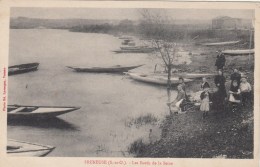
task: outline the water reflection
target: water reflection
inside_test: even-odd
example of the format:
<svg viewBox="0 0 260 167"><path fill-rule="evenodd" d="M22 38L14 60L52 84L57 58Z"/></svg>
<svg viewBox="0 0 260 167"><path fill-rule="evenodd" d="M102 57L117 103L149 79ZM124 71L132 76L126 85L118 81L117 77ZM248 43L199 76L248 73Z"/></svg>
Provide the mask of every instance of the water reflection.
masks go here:
<svg viewBox="0 0 260 167"><path fill-rule="evenodd" d="M79 127L76 126L66 121L59 118L53 118L43 119L39 119L35 118L37 119L8 119L8 125L13 126L23 126L34 127L46 129L56 129L70 131L79 131Z"/></svg>

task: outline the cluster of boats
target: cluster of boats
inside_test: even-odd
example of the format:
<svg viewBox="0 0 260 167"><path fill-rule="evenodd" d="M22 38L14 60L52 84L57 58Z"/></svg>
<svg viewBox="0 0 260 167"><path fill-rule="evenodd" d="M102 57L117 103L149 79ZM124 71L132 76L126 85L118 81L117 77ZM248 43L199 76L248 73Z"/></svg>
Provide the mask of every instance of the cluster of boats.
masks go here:
<svg viewBox="0 0 260 167"><path fill-rule="evenodd" d="M156 48L147 46L148 45L140 46L136 46L135 42L134 42L132 37L121 37L118 39L123 39L122 45L126 45L128 46L124 46L120 47L120 50L116 50L112 52L119 53L150 53L156 51Z"/></svg>

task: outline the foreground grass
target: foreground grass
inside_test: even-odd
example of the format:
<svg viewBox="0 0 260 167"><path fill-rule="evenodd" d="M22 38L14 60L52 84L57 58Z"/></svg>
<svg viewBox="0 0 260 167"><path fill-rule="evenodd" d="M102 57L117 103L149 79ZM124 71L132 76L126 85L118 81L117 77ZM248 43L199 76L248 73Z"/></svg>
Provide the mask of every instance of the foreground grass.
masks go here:
<svg viewBox="0 0 260 167"><path fill-rule="evenodd" d="M162 126L162 136L161 140L153 144L146 145L141 143L141 141L137 141L135 142L131 151L136 151L137 157L164 157L187 158L210 158L225 154L227 158L253 158L253 114L252 110L244 109L241 111L236 113L226 112L211 112L209 116L204 120L202 118L202 113L198 111L199 112L190 113L174 116L168 116L165 120Z"/></svg>

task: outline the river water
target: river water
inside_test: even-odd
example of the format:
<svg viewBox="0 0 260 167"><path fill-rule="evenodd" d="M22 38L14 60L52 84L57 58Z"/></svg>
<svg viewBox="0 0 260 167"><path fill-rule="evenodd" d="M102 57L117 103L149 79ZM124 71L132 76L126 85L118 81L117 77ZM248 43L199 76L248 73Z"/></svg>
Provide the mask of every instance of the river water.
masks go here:
<svg viewBox="0 0 260 167"><path fill-rule="evenodd" d="M152 72L156 63L161 61L152 55L144 54L116 54L110 51L119 49L122 41L115 36L104 34L76 33L65 30L33 29L16 30L12 29L10 32L10 44L9 65L21 64L31 62L39 62L40 64L38 71L18 75L10 76L8 80L8 104L35 105L74 106L81 106L80 110L65 114L57 118L46 121L39 120L23 121L14 121L8 122L8 138L54 146L57 147L47 156L66 157L80 157L93 156L108 157L135 156L128 153L127 151L131 144L138 139L142 139L145 144L150 142L149 132L152 128L152 135L156 140L160 138L161 132L159 126L160 122L169 112L166 105L167 99L167 94L165 88L138 82L131 79L123 75L112 74L77 73L65 67L76 65L82 66L87 65L99 66L106 65L131 65L144 64L146 65L133 71L139 71ZM150 115L158 119L153 124L137 125L139 126L131 125L138 117Z"/></svg>

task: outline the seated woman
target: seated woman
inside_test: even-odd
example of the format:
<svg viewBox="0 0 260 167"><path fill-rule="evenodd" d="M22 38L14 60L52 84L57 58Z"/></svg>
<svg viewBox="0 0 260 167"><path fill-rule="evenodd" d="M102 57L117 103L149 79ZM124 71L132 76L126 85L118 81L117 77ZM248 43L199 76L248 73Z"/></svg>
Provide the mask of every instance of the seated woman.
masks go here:
<svg viewBox="0 0 260 167"><path fill-rule="evenodd" d="M183 90L181 85L177 85L179 86L177 88L178 92L177 96L175 100L168 105L173 105L177 107L177 111L174 112L176 113L180 112L178 113L183 113L181 108L180 106L184 99L185 101L186 97L184 90Z"/></svg>
<svg viewBox="0 0 260 167"><path fill-rule="evenodd" d="M235 79L232 83L231 88L230 86L229 97L229 101L231 104L232 108L232 112L236 112L238 109L238 105L241 101L240 100L240 89L237 81Z"/></svg>

